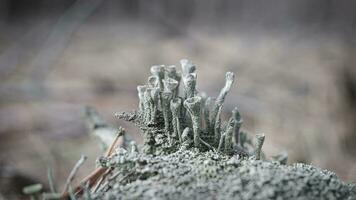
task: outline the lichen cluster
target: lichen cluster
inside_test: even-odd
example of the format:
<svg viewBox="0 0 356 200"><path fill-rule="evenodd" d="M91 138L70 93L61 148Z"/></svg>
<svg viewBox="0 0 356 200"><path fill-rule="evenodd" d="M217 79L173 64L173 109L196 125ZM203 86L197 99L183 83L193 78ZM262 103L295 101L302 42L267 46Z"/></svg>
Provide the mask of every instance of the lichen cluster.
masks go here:
<svg viewBox="0 0 356 200"><path fill-rule="evenodd" d="M130 113L124 112L116 114L121 119L134 122L141 130L143 135L144 141L143 152L153 154L171 153L182 147L187 148L196 148L202 151L210 150L229 155L238 154L241 156L250 156L255 154L255 158L259 159L264 138L264 135L257 135L257 147L254 151L251 143L247 143L247 138L245 132L240 132L240 128L242 124L242 118L237 108L233 109L230 119L226 122L222 122L221 118L221 114L224 101L234 82L235 76L233 72L227 72L225 78L225 85L221 90L217 98L213 98L209 97L204 93L197 91L196 87L197 79L196 66L190 61L184 59L180 61L182 70L181 74L174 65L169 66L157 65L151 67L151 76L149 76L146 84L137 87L139 102L139 110ZM181 91L179 86L182 86Z"/></svg>
<svg viewBox="0 0 356 200"><path fill-rule="evenodd" d="M196 88L197 79L196 68L192 63L186 60L181 60L182 73L179 73L175 66L151 66L151 75L145 85L138 86L139 109L131 112L121 112L116 114L117 118L132 122L141 129L144 140L144 145L140 146L124 137L126 132L120 127L116 135L115 129L104 122L93 109L86 107L85 113L89 128L95 137L99 139L107 150L106 154L97 160L98 168L86 178L76 187L71 187L70 180L62 194L43 194L43 199L82 199L86 200L139 199L244 199L248 200L253 199L333 199L356 200L356 185L343 183L334 173L308 165L302 164L287 165L287 155L283 154L267 159L261 151L265 138L263 134L256 134L255 142L244 132L240 131L242 119L237 107L233 109L230 118L226 121L222 121L221 114L224 101L234 81L235 75L230 72L226 73L224 86L221 90L217 98L212 98L203 93L198 92ZM36 187L31 186L31 195L39 190L32 191ZM114 149L115 144L120 144Z"/></svg>
<svg viewBox="0 0 356 200"><path fill-rule="evenodd" d="M283 154L272 157L273 162L266 159L261 151L265 138L263 134L257 134L254 143L245 132L241 132L242 118L237 108L233 109L231 116L225 123L221 119L221 113L224 101L234 81L235 76L230 71L226 73L224 86L216 99L210 97L196 90L197 75L195 65L186 60L181 60L182 73L178 72L175 66L154 66L150 69L152 74L148 79L147 84L138 87L139 107L138 111L117 113L117 117L134 123L140 128L144 138L143 148L139 148L132 142L131 147L117 149L111 156L98 158L98 162L100 166L114 169L104 184L91 194L91 198L98 199L263 199L356 199L356 187L342 182L333 173L303 164L285 165L287 161L287 155ZM178 88L182 84L182 91Z"/></svg>

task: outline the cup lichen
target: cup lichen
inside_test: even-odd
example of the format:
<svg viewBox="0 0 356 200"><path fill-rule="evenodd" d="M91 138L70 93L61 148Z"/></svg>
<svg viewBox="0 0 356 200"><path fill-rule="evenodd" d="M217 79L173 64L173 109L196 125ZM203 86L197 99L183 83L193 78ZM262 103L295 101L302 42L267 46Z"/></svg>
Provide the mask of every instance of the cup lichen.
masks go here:
<svg viewBox="0 0 356 200"><path fill-rule="evenodd" d="M219 152L231 155L238 153L242 156L250 155L250 149L246 148L239 143L240 133L240 129L242 121L239 111L235 108L232 113L231 119L226 122L222 122L221 118L221 114L224 101L234 82L235 76L233 72L227 72L225 76L225 84L217 98L213 101L214 98L208 97L205 93L197 91L196 86L197 81L196 66L190 61L184 59L180 61L182 69L182 74L179 73L174 65L169 66L159 65L151 66L151 75L145 85L138 86L139 110L131 113L134 118L133 122L140 127L144 138L144 148L146 153L171 152L178 149L182 142L182 134L181 130L188 128L193 131L193 147L197 148L202 151L211 150L219 150ZM179 95L179 86L182 79L183 83L183 94ZM126 114L118 113L117 116L121 119L127 119ZM223 150L219 149L224 144ZM233 150L238 148L238 151Z"/></svg>
<svg viewBox="0 0 356 200"><path fill-rule="evenodd" d="M232 111L228 121L222 121L221 113L225 99L233 84L235 79L234 73L228 71L225 76L225 84L216 99L196 90L197 78L196 65L184 58L181 62L182 73L178 72L175 66L154 65L150 70L152 75L148 79L147 83L137 87L138 97L138 109L131 112L120 112L115 115L120 119L131 122L140 128L143 138L143 145L138 145L134 142L124 138L120 146L114 149L119 137L124 137L124 130L119 128L120 136L101 120L93 110L85 111L92 130L96 135L105 131L111 130L111 137L113 141L111 145L102 137L97 137L109 146L106 154L98 159L98 168L75 188L69 187L65 194L60 199L133 199L274 199L342 199L349 200L356 199L356 186L344 183L338 179L334 173L308 165L302 164L286 165L288 157L286 153L273 157L271 161L266 158L261 150L266 136L262 134L256 134L254 142L246 132L241 131L242 118L236 106ZM183 94L180 94L179 86L183 87Z"/></svg>

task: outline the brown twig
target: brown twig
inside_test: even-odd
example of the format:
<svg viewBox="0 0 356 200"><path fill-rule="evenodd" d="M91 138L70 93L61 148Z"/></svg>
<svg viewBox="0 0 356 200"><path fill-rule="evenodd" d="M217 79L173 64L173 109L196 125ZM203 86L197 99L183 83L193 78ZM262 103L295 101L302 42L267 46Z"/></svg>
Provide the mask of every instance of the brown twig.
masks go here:
<svg viewBox="0 0 356 200"><path fill-rule="evenodd" d="M109 168L107 167L100 167L96 169L86 177L80 181L80 182L75 188L74 186L73 192L75 195L79 195L82 194L83 190L84 189L80 186L84 183L89 183L89 188L91 188L99 179L99 178L103 176ZM120 146L120 147L124 145L124 138L123 129L121 129L121 134L117 134L113 142L105 154L106 157L110 156L113 152L115 148L116 147ZM69 197L69 193L66 191L64 191L61 196L60 199L63 200L67 200Z"/></svg>
<svg viewBox="0 0 356 200"><path fill-rule="evenodd" d="M102 176L95 186L92 191L95 192L96 192L99 187L105 179L108 174L112 171L112 168L108 168Z"/></svg>
<svg viewBox="0 0 356 200"><path fill-rule="evenodd" d="M119 183L123 181L134 173L135 172L131 172L125 175L125 176L121 178L122 179L118 181ZM118 172L114 174L110 177L107 179L111 180L115 179L121 172ZM101 187L99 191L100 191L104 188L108 186L110 182L109 181L107 182Z"/></svg>

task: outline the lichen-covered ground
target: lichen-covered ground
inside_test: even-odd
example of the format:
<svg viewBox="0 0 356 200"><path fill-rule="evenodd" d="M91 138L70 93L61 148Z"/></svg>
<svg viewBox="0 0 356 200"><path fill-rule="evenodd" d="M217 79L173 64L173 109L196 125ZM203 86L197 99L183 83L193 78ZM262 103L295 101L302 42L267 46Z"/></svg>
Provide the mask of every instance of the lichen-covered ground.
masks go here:
<svg viewBox="0 0 356 200"><path fill-rule="evenodd" d="M232 157L212 152L200 152L196 149L186 150L182 148L176 152L166 155L155 156L129 152L120 148L110 159L101 160L101 165L110 166L115 168L112 173L108 176L106 182L90 198L101 199L215 199L339 199L356 199L356 186L354 185L343 183L334 173L304 164L282 165L276 162L258 161L251 158L239 158L237 155Z"/></svg>

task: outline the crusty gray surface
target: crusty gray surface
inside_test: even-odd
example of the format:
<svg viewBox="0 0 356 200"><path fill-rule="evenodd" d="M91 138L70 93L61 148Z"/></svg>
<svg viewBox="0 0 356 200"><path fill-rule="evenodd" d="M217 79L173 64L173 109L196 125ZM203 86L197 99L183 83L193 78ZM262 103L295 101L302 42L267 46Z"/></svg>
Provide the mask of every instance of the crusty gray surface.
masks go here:
<svg viewBox="0 0 356 200"><path fill-rule="evenodd" d="M98 192L94 193L92 197L96 199L217 199L356 199L356 186L344 183L332 172L304 164L282 165L276 162L258 161L253 159L241 158L237 156L228 156L212 152L200 152L196 149L186 150L180 150L171 154L155 156L128 152L121 148L111 159L107 160L107 165L115 167L114 172L109 176L116 176L105 187L99 188Z"/></svg>

